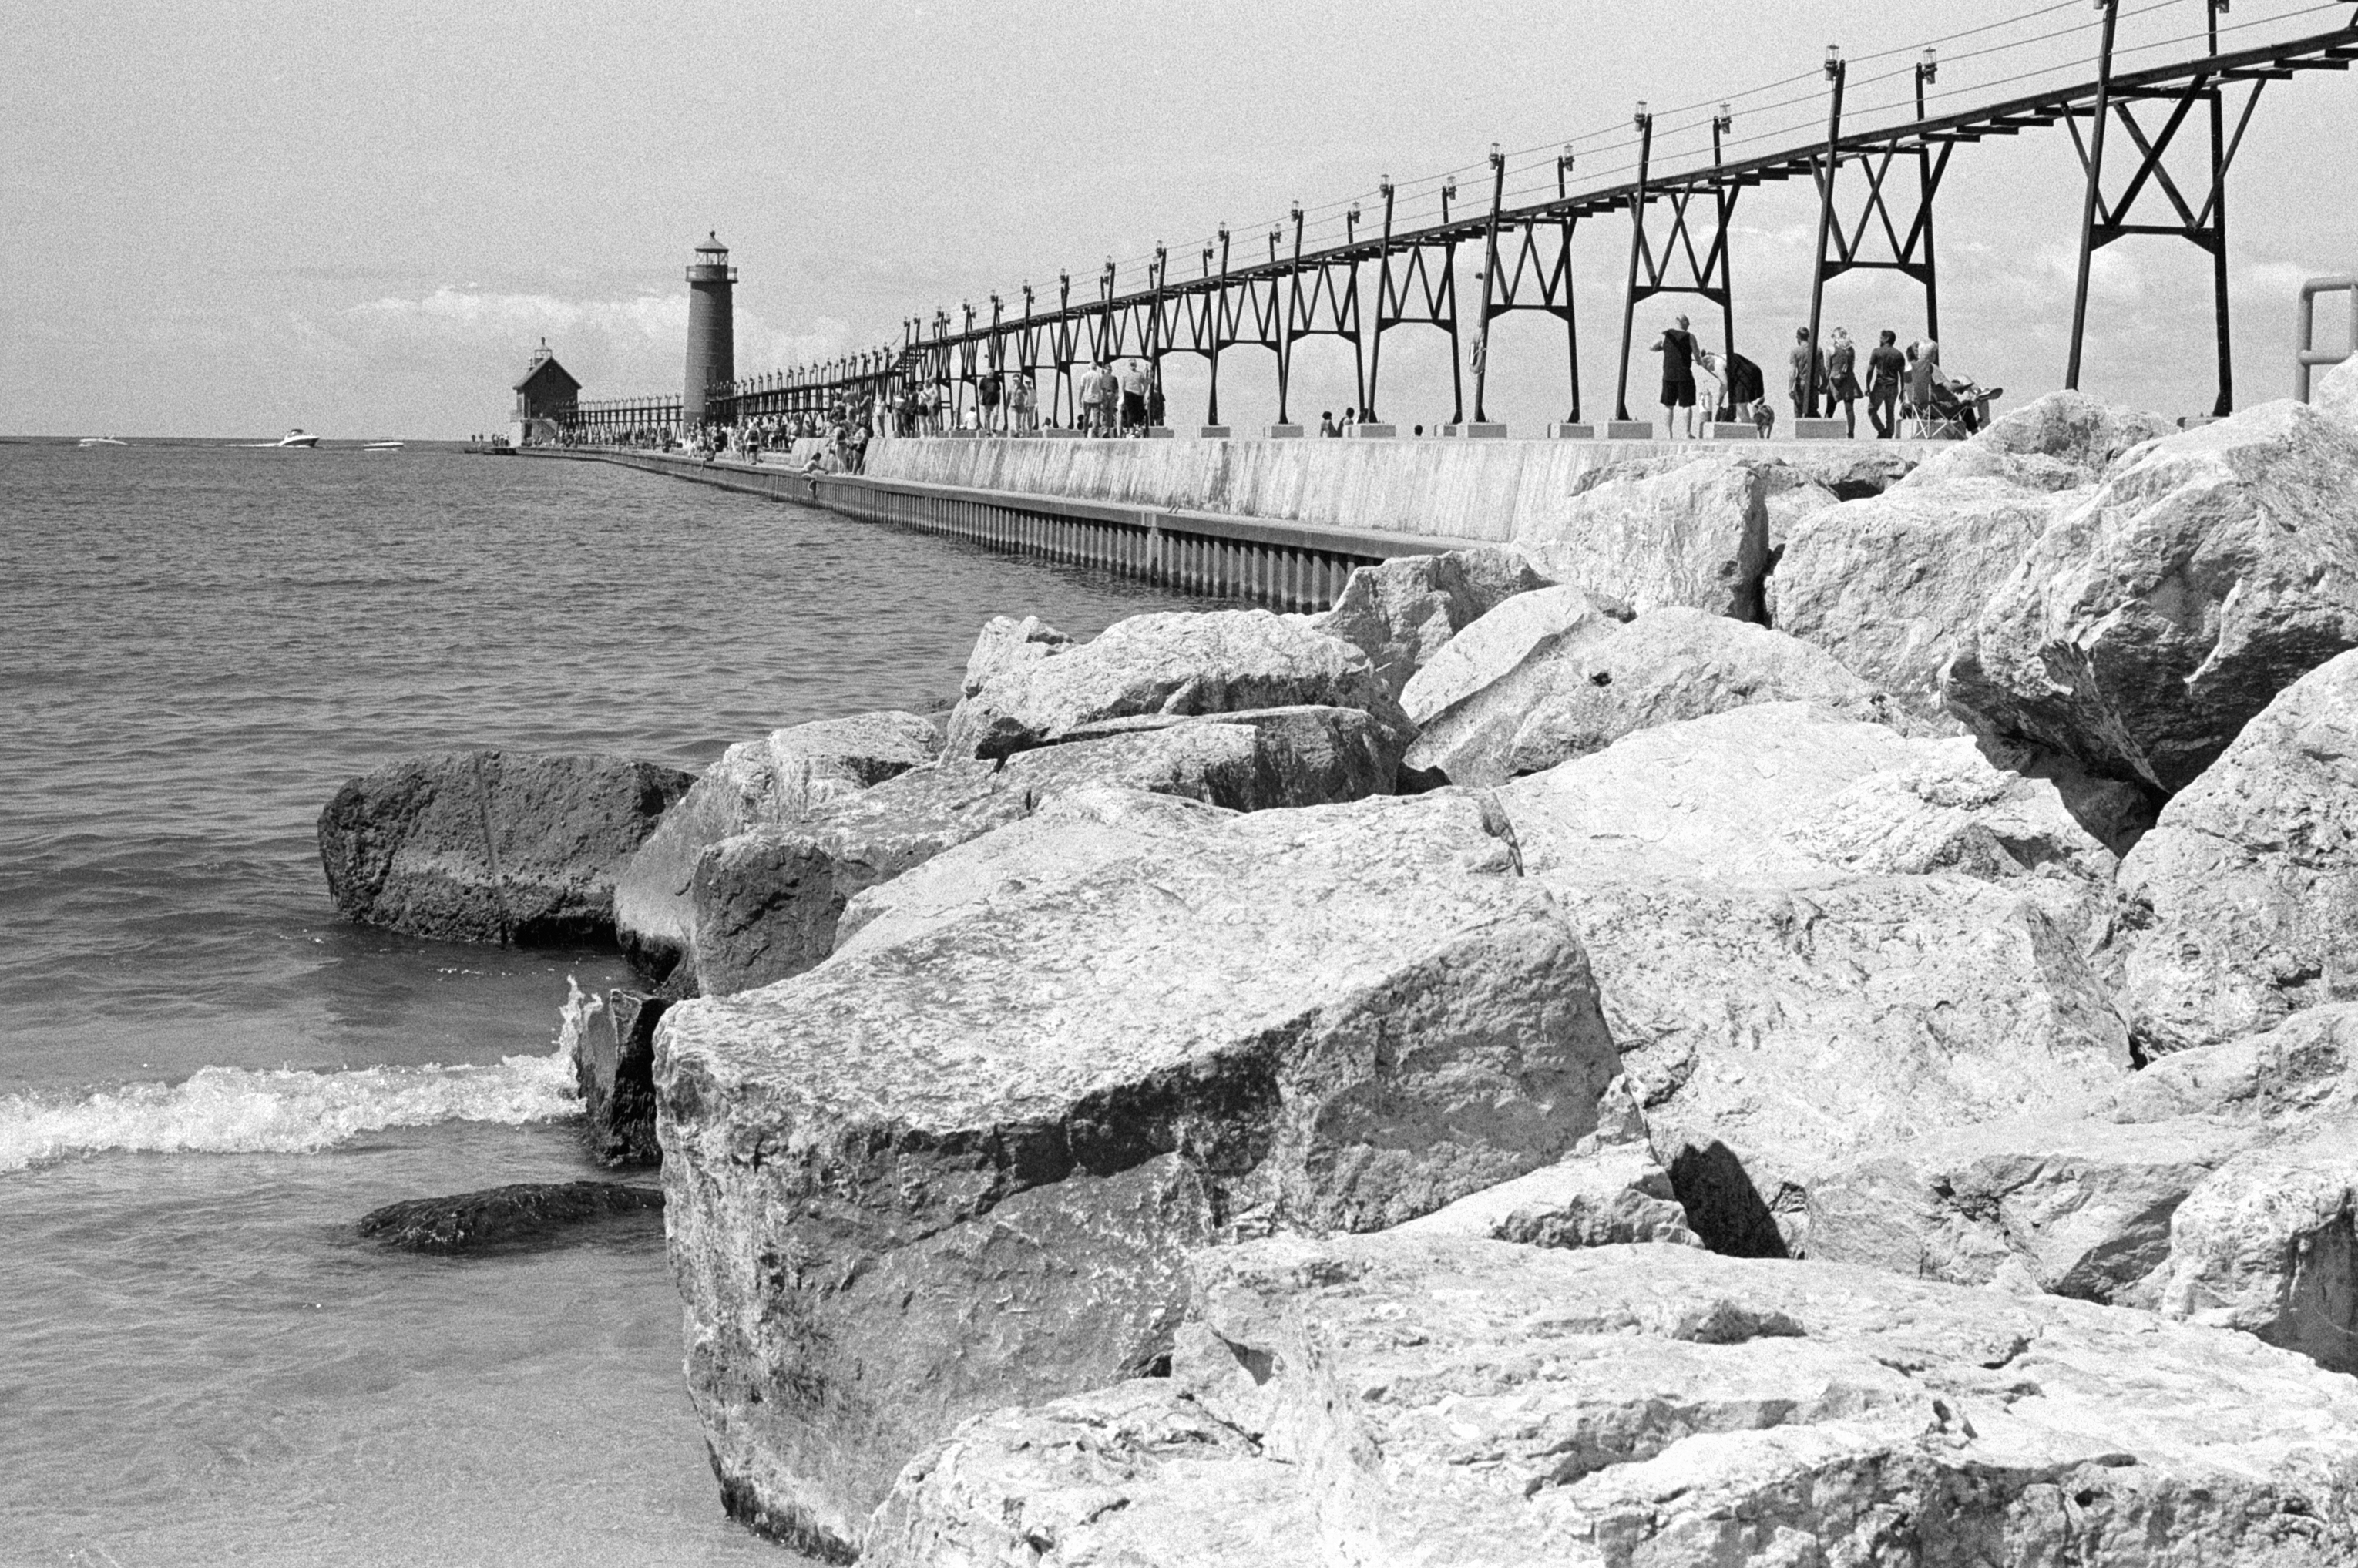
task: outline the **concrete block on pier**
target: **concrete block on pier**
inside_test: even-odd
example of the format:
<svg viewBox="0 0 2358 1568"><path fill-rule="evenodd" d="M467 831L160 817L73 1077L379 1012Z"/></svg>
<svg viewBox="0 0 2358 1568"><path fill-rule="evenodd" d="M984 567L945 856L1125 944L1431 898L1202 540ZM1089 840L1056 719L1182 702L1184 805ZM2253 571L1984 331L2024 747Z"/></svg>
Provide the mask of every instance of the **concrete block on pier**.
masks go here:
<svg viewBox="0 0 2358 1568"><path fill-rule="evenodd" d="M1705 438L1714 440L1759 440L1761 437L1758 426L1749 421L1714 421L1704 425Z"/></svg>
<svg viewBox="0 0 2358 1568"><path fill-rule="evenodd" d="M1351 427L1347 434L1357 438L1396 438L1398 435L1397 427L1391 424L1363 423Z"/></svg>
<svg viewBox="0 0 2358 1568"><path fill-rule="evenodd" d="M1174 432L1170 427L1152 426L1145 428L1143 435L1146 439L1167 439L1174 438Z"/></svg>
<svg viewBox="0 0 2358 1568"><path fill-rule="evenodd" d="M1654 435L1652 422L1649 420L1612 420L1606 424L1606 439L1614 441L1631 440L1651 440Z"/></svg>
<svg viewBox="0 0 2358 1568"><path fill-rule="evenodd" d="M1206 439L1228 439L1233 436L1233 427L1226 425L1206 425L1199 427L1196 432L1197 438Z"/></svg>
<svg viewBox="0 0 2358 1568"><path fill-rule="evenodd" d="M1267 438L1299 438L1304 435L1304 427L1297 424L1273 424L1264 427Z"/></svg>
<svg viewBox="0 0 2358 1568"><path fill-rule="evenodd" d="M1795 439L1807 440L1841 440L1852 438L1847 422L1840 418L1817 418L1801 417L1793 420L1793 435Z"/></svg>
<svg viewBox="0 0 2358 1568"><path fill-rule="evenodd" d="M1055 439L1081 439L1086 433L1076 428L1047 427L1042 430L1041 434L1047 438Z"/></svg>
<svg viewBox="0 0 2358 1568"><path fill-rule="evenodd" d="M1548 426L1549 438L1555 439L1594 439L1596 434L1595 426L1589 423L1558 422Z"/></svg>
<svg viewBox="0 0 2358 1568"><path fill-rule="evenodd" d="M1509 434L1506 424L1496 422L1468 422L1461 424L1444 426L1442 430L1444 437L1454 438L1505 438Z"/></svg>

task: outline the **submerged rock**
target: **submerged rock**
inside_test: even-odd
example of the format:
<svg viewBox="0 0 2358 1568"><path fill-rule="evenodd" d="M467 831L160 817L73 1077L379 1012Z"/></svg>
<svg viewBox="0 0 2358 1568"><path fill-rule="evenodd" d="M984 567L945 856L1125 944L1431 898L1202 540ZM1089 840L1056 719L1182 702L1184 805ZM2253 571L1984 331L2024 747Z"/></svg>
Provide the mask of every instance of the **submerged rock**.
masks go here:
<svg viewBox="0 0 2358 1568"><path fill-rule="evenodd" d="M1641 614L1626 623L1595 618L1534 647L1513 665L1473 671L1488 678L1444 708L1418 716L1421 731L1402 759L1411 773L1468 786L1491 786L1602 749L1628 733L1760 702L1808 701L1851 717L1875 720L1896 717L1884 696L1821 651L1779 632L1693 609L1670 608ZM1428 704L1434 690L1415 691Z"/></svg>
<svg viewBox="0 0 2358 1568"><path fill-rule="evenodd" d="M985 665L950 717L945 756L996 759L1054 741L1080 728L1108 720L1151 715L1185 717L1307 705L1362 709L1397 726L1400 717L1390 689L1360 650L1297 619L1256 610L1199 613L1174 612L1136 616L1115 623L1092 642L1065 648L1049 656L1013 658L978 648L976 658Z"/></svg>
<svg viewBox="0 0 2358 1568"><path fill-rule="evenodd" d="M1152 1367L1170 1349L1188 1247L1281 1227L1322 1230L1392 1225L1560 1158L1596 1125L1598 1095L1616 1070L1578 938L1551 899L1518 874L1513 840L1476 799L1445 793L1242 816L1181 811L1135 855L1104 858L1086 875L994 895L761 991L675 1007L663 1024L658 1073L675 1267L689 1314L689 1382L731 1510L774 1533L831 1553L853 1550L902 1464L967 1415L1079 1391Z"/></svg>
<svg viewBox="0 0 2358 1568"><path fill-rule="evenodd" d="M574 1065L585 1111L585 1141L594 1160L610 1168L656 1165L662 1157L656 1137L653 1074L654 1028L670 1003L667 1000L616 988L607 993L605 1006L579 1027Z"/></svg>
<svg viewBox="0 0 2358 1568"><path fill-rule="evenodd" d="M1394 697L1453 636L1513 597L1541 588L1543 583L1522 555L1507 547L1487 546L1428 556L1403 557L1353 569L1331 609L1311 620L1311 626L1355 645L1367 654L1376 674Z"/></svg>
<svg viewBox="0 0 2358 1568"><path fill-rule="evenodd" d="M2122 866L2122 889L2151 913L2150 927L2131 937L2124 997L2132 1028L2147 1053L2176 1051L2267 1027L2294 1011L2327 1000L2358 1000L2358 651L2338 655L2289 686L2245 727L2216 762L2169 803Z"/></svg>
<svg viewBox="0 0 2358 1568"><path fill-rule="evenodd" d="M373 1211L358 1221L357 1232L394 1249L446 1254L522 1248L569 1240L586 1227L661 1212L665 1199L662 1189L594 1181L568 1183L514 1184L453 1195L398 1202Z"/></svg>
<svg viewBox="0 0 2358 1568"><path fill-rule="evenodd" d="M1200 1252L1170 1376L976 1420L911 1463L878 1514L869 1562L896 1568L957 1561L1119 1562L1130 1568L1283 1562L1466 1565L2093 1563L2178 1568L2221 1563L2331 1563L2358 1552L2358 1386L2257 1342L2085 1303L1957 1289L1829 1264L1747 1262L1665 1245L1563 1250L1395 1234L1282 1239Z"/></svg>
<svg viewBox="0 0 2358 1568"><path fill-rule="evenodd" d="M1002 763L946 760L817 809L800 825L739 836L707 850L694 881L693 965L705 995L732 994L799 973L831 953L848 901L955 846L1024 817L1048 800L1077 789L1108 784L1191 798L1240 811L1335 803L1390 791L1399 763L1397 732L1357 708L1293 708L1184 719L1156 716L1075 730L1059 742L1018 753Z"/></svg>
<svg viewBox="0 0 2358 1568"><path fill-rule="evenodd" d="M1585 472L1575 481L1563 513L1520 532L1514 540L1545 577L1623 600L1639 612L1680 605L1754 622L1763 618L1762 585L1768 565L1768 477L1759 467L1717 454L1608 463Z"/></svg>
<svg viewBox="0 0 2358 1568"><path fill-rule="evenodd" d="M616 931L625 951L654 981L661 982L689 946L694 919L690 890L695 866L704 848L741 832L797 821L826 802L873 785L935 759L942 741L931 721L914 713L889 711L817 721L775 730L763 739L733 744L703 773L637 849L617 880L614 900Z"/></svg>
<svg viewBox="0 0 2358 1568"><path fill-rule="evenodd" d="M2122 460L2092 497L2050 525L2012 579L1991 599L1949 668L1947 699L1988 730L2066 752L2098 771L2173 793L2187 786L2285 687L2358 641L2358 434L2305 406L2278 402L2139 446Z"/></svg>
<svg viewBox="0 0 2358 1568"><path fill-rule="evenodd" d="M428 938L524 945L589 945L612 940L614 884L620 870L692 782L690 774L658 764L599 756L565 756L487 751L412 757L348 781L319 814L318 837L323 868L339 910L349 919Z"/></svg>

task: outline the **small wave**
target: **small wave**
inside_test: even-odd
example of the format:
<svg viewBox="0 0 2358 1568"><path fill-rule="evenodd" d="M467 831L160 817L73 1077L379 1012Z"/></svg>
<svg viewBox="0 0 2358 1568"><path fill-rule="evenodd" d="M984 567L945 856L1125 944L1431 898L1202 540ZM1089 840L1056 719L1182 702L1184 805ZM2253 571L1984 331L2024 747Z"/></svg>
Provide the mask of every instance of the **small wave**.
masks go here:
<svg viewBox="0 0 2358 1568"><path fill-rule="evenodd" d="M98 1090L0 1095L0 1173L73 1154L93 1152L308 1153L383 1129L463 1119L514 1124L561 1119L580 1109L573 1062L580 1030L598 1005L576 988L562 1011L557 1046L545 1055L513 1055L491 1065L382 1066L329 1072L207 1066L178 1084L144 1083Z"/></svg>

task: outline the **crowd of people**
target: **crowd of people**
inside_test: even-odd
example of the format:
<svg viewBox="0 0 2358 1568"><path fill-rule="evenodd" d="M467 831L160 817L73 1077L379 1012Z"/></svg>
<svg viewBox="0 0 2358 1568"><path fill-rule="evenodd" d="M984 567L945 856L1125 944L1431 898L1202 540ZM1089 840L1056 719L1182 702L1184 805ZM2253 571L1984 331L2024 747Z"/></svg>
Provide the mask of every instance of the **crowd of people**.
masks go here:
<svg viewBox="0 0 2358 1568"><path fill-rule="evenodd" d="M568 430L565 444L692 452L710 460L730 453L752 461L782 449L807 470L862 471L870 441L879 435L924 436L965 429L989 436L1037 436L1044 428L1037 382L1027 370L990 368L970 377L971 398L959 398L948 384L903 381L894 389L841 393L824 412L776 413L708 424L686 433L666 426ZM1928 434L1969 434L1977 427L1987 400L1997 395L1942 369L1940 344L1928 339L1899 348L1895 331L1884 330L1863 361L1846 329L1836 327L1823 349L1812 344L1810 329L1799 328L1788 361L1787 397L1794 417L1839 412L1849 436L1856 437L1860 401L1877 438L1896 438L1908 420ZM1753 424L1763 438L1772 433L1778 419L1760 365L1731 349L1717 352L1700 343L1682 313L1651 347L1661 358L1661 397L1666 438L1695 438L1698 406L1711 422ZM1085 437L1137 438L1165 425L1164 397L1158 369L1143 360L1094 361L1074 381L1075 427ZM1318 437L1349 436L1372 410L1322 411Z"/></svg>
<svg viewBox="0 0 2358 1568"><path fill-rule="evenodd" d="M1899 349L1894 330L1883 330L1863 362L1846 328L1834 328L1823 347L1813 344L1809 327L1799 328L1788 361L1787 397L1796 420L1820 412L1832 418L1839 408L1848 437L1857 436L1857 406L1863 399L1877 438L1898 438L1904 420L1914 420L1929 432L1970 434L1978 427L1982 408L2000 389L1985 389L1942 368L1940 345L1928 338ZM1695 438L1698 372L1714 385L1703 406L1707 418L1718 423L1752 423L1763 438L1772 431L1777 418L1759 364L1732 351L1715 354L1693 337L1689 318L1682 313L1652 347L1663 359L1660 399L1666 438Z"/></svg>

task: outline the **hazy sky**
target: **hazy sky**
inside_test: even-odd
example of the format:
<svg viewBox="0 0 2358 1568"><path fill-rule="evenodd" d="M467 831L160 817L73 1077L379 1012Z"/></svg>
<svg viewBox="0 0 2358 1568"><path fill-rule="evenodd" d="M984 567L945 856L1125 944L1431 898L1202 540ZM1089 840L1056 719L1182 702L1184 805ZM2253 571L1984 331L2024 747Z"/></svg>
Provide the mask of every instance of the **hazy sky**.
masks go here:
<svg viewBox="0 0 2358 1568"><path fill-rule="evenodd" d="M1184 271L1218 222L1255 243L1294 199L1314 207L1456 168L1476 201L1489 143L1541 152L1510 162L1510 188L1541 178L1574 135L1583 178L1616 168L1636 97L1660 110L1669 157L1683 106L1730 97L1746 154L1805 138L1824 115L1823 48L1844 47L1861 114L1895 103L1921 41L2019 16L1942 48L1951 104L2088 74L2092 5L1947 0L1289 4L1287 0L1122 0L1118 4L548 5L6 4L0 172L0 434L265 435L296 424L336 437L461 435L497 424L531 348L544 335L594 396L678 388L688 248L716 228L739 265L738 368L744 373L897 338L903 317L1095 269L1168 242ZM1959 149L1938 210L1949 363L2025 394L2061 384L2081 184L2069 138L2061 126ZM2230 201L2239 402L2285 395L2294 285L2303 276L2358 268L2358 81L2316 73L2269 87L2239 156ZM2207 410L2212 394L2209 257L2181 241L2131 240L2100 254L2086 385L2173 414ZM1773 365L1805 314L1814 205L1806 181L1747 191L1734 237L1738 347ZM1575 241L1585 412L1608 412L1629 229L1620 214L1582 225ZM1563 415L1562 329L1522 316L1498 330L1491 411L1520 423ZM1402 329L1385 341L1385 412L1404 423L1447 416L1447 362L1437 333ZM1831 287L1827 322L1920 332L1920 295L1887 275L1853 276ZM2349 1L2236 0L2232 43L2321 31L2352 19ZM2125 0L2124 46L2154 45L2130 63L2177 57L2202 21L2201 0ZM1299 350L1297 415L1353 401L1348 346L1328 339ZM1267 352L1241 350L1222 362L1224 412L1244 425L1274 413ZM1649 384L1651 330L1677 302L1645 306L1633 386ZM1174 365L1174 419L1193 420L1201 370Z"/></svg>

